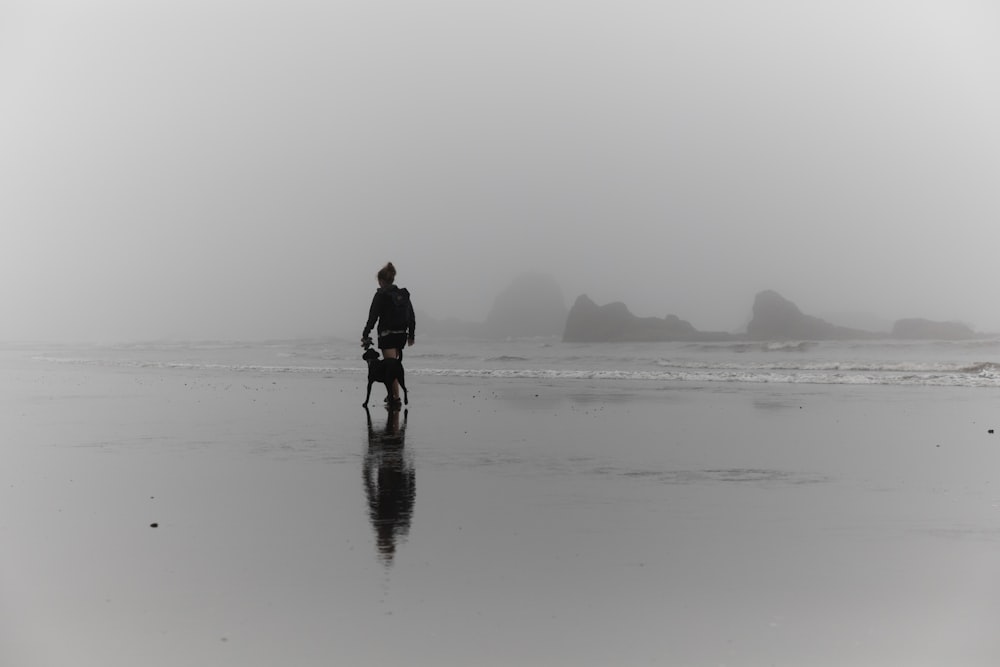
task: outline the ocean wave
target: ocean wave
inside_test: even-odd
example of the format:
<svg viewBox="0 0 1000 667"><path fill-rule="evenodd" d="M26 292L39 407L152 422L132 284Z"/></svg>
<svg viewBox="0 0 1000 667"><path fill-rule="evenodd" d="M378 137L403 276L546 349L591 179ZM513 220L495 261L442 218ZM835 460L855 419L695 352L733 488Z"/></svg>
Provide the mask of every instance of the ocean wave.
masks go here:
<svg viewBox="0 0 1000 667"><path fill-rule="evenodd" d="M416 369L407 371L408 374L444 377L547 380L630 381L679 383L805 384L842 385L885 385L908 386L974 387L1000 387L1000 375L973 375L962 373L916 374L797 372L793 373L738 371L648 371L517 369Z"/></svg>
<svg viewBox="0 0 1000 667"><path fill-rule="evenodd" d="M892 338L865 340L827 341L805 340L773 341L746 341L696 342L686 345L690 349L711 352L735 352L739 353L756 352L805 352L820 348L837 347L845 349L868 350L898 350L911 348L958 351L963 350L1000 350L1000 337L957 340L891 339Z"/></svg>
<svg viewBox="0 0 1000 667"><path fill-rule="evenodd" d="M711 343L695 343L690 346L695 349L705 351L729 351L738 353L757 352L802 352L811 350L821 343L814 341L735 341L733 342Z"/></svg>
<svg viewBox="0 0 1000 667"><path fill-rule="evenodd" d="M174 361L134 360L112 360L96 358L53 357L35 356L33 360L48 363L107 367L145 369L207 371L243 373L248 372L267 374L287 373L291 374L314 373L335 373L342 370L363 371L363 368L347 369L339 367L301 366L250 364L232 364Z"/></svg>
<svg viewBox="0 0 1000 667"><path fill-rule="evenodd" d="M748 364L738 367L727 365L692 364L644 370L566 368L441 368L407 367L407 375L447 378L514 379L556 381L700 383L875 385L1000 388L1000 364L986 362L962 366L944 363L915 363L863 364L836 362L803 363L796 368L786 368L775 365ZM208 363L183 361L141 360L113 360L97 358L35 356L34 360L48 363L195 372L312 375L364 375L368 370L361 366L312 366Z"/></svg>
<svg viewBox="0 0 1000 667"><path fill-rule="evenodd" d="M873 372L914 373L978 373L991 370L997 371L1000 366L987 362L976 363L936 361L860 361L826 360L736 361L729 360L715 361L672 359L661 359L656 361L656 366L664 368L747 371L758 371Z"/></svg>
<svg viewBox="0 0 1000 667"><path fill-rule="evenodd" d="M983 362L970 365L962 369L966 373L976 374L989 377L1000 377L1000 364L989 362Z"/></svg>

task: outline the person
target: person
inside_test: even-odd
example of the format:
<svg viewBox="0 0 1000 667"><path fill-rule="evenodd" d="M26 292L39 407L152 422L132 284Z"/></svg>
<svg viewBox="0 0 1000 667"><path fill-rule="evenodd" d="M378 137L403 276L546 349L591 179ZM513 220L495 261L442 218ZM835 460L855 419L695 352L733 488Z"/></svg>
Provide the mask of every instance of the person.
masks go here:
<svg viewBox="0 0 1000 667"><path fill-rule="evenodd" d="M407 345L414 346L415 317L407 288L398 288L394 283L397 269L389 262L377 272L378 288L372 300L367 321L361 338L362 346L367 347L371 345L370 333L376 328L378 335L377 345L385 359L402 359L402 349ZM399 404L399 383L394 381L390 403Z"/></svg>

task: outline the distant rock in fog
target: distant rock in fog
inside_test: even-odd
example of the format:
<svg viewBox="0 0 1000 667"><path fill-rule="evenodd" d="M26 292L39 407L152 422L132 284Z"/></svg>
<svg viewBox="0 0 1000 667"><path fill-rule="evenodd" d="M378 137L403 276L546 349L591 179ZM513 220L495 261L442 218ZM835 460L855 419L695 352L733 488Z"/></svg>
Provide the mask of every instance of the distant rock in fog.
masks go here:
<svg viewBox="0 0 1000 667"><path fill-rule="evenodd" d="M976 338L977 334L967 325L956 322L940 322L917 318L898 319L892 328L892 337L902 339L943 340L959 340Z"/></svg>
<svg viewBox="0 0 1000 667"><path fill-rule="evenodd" d="M438 319L418 310L416 314L416 325L417 341L429 338L479 338L484 336L484 323L466 321L455 318Z"/></svg>
<svg viewBox="0 0 1000 667"><path fill-rule="evenodd" d="M773 290L767 290L757 294L753 306L753 317L747 328L747 338L754 340L840 340L877 338L878 334L871 332L834 325L820 318L803 314L796 305Z"/></svg>
<svg viewBox="0 0 1000 667"><path fill-rule="evenodd" d="M562 335L564 342L748 341L914 339L962 340L974 338L979 335L966 325L954 322L938 322L916 318L897 320L890 333L835 325L821 318L805 314L793 303L771 289L756 294L753 306L753 315L745 334L701 331L673 314L663 318L635 316L622 301L599 306L585 294L578 297L570 309L566 309L562 291L552 276L538 273L520 275L496 297L485 322L468 322L455 319L438 320L421 313L417 314L417 336L472 338L545 337Z"/></svg>
<svg viewBox="0 0 1000 667"><path fill-rule="evenodd" d="M552 276L539 273L519 275L511 284L495 297L485 322L473 322L460 320L455 318L437 319L423 313L417 313L417 327L418 337L423 335L444 338L494 338L549 337L562 335L568 312L562 291Z"/></svg>
<svg viewBox="0 0 1000 667"><path fill-rule="evenodd" d="M564 342L686 341L703 340L726 340L731 338L729 334L712 332L700 332L689 323L673 315L669 315L663 319L654 317L639 317L631 313L624 303L618 302L599 306L586 295L580 295L567 315L563 337Z"/></svg>
<svg viewBox="0 0 1000 667"><path fill-rule="evenodd" d="M853 329L874 332L888 338L893 325L893 321L868 312L856 311L841 311L822 314L822 318L830 322Z"/></svg>
<svg viewBox="0 0 1000 667"><path fill-rule="evenodd" d="M555 279L551 275L539 273L522 274L497 296L484 324L486 335L490 337L542 337L557 336L562 335L568 312L563 294Z"/></svg>

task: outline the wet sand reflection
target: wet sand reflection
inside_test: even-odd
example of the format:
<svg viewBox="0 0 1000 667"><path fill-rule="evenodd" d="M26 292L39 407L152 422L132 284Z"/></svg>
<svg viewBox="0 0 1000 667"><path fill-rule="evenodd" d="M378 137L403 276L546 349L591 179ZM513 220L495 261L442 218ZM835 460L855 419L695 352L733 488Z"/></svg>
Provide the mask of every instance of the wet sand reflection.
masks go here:
<svg viewBox="0 0 1000 667"><path fill-rule="evenodd" d="M399 410L388 410L384 429L376 430L373 425L371 414L366 408L368 429L368 445L363 464L364 486L369 509L369 516L375 533L378 556L384 565L389 566L393 563L398 541L408 534L413 513L415 494L415 474L413 466L404 452L405 434L408 411L404 411L401 425Z"/></svg>

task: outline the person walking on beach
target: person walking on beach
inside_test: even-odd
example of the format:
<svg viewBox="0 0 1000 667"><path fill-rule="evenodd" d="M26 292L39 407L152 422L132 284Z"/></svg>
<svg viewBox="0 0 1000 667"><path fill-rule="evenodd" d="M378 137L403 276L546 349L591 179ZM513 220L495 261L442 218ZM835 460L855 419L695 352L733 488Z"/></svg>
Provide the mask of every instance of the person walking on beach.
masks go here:
<svg viewBox="0 0 1000 667"><path fill-rule="evenodd" d="M385 359L402 359L402 349L407 345L414 345L415 316L407 288L399 288L394 284L396 268L389 262L377 272L378 288L372 300L367 321L360 341L365 348L371 345L370 332L377 327L378 337L377 346L381 350ZM393 382L391 405L400 404L398 382Z"/></svg>

